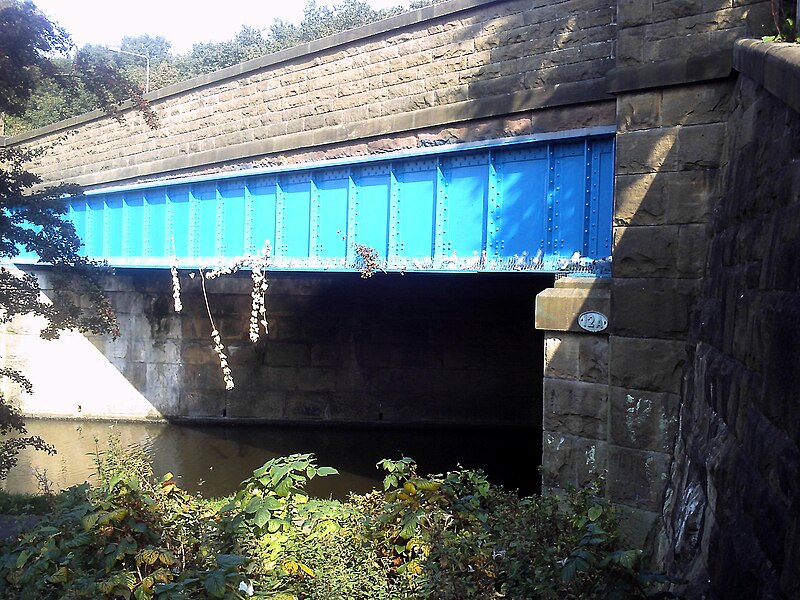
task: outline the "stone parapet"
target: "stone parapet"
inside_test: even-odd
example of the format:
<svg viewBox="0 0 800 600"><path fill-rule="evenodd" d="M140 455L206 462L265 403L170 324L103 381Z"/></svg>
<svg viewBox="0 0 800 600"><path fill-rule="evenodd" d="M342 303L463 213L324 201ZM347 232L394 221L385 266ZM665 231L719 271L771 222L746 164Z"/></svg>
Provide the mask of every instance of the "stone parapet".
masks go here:
<svg viewBox="0 0 800 600"><path fill-rule="evenodd" d="M615 28L613 7L603 0L568 0L556 3L518 0L454 0L239 65L151 95L152 106L161 121L158 130L148 131L135 113L130 113L129 124L121 127L115 120L95 114L84 122L74 121L63 125L78 129L59 143L58 151L37 160L32 166L45 182L68 181L88 185L158 176L192 169L220 169L225 163L263 160L279 165L283 154L378 138L507 115L520 115L556 106L579 105L611 100L604 87L605 74L613 65ZM9 144L48 145L66 132L57 127L7 140Z"/></svg>
<svg viewBox="0 0 800 600"><path fill-rule="evenodd" d="M771 21L769 1L760 0L715 2L696 2L681 0L617 0L618 41L617 66L638 66L659 63L686 65L688 77L693 78L691 65L707 64L706 57L729 55L734 41L746 35L759 36L768 34ZM668 69L666 85L685 82L670 81L670 73ZM699 72L705 71L701 66Z"/></svg>
<svg viewBox="0 0 800 600"><path fill-rule="evenodd" d="M733 53L733 67L745 76L763 86L772 94L796 112L800 113L800 88L797 84L800 79L800 53L798 53L796 44L768 42L751 39L743 39L736 42Z"/></svg>
<svg viewBox="0 0 800 600"><path fill-rule="evenodd" d="M748 40L736 43L733 65L742 73L731 96L728 138L722 164L721 196L713 203L714 218L709 222L709 258L689 330L673 475L667 491L659 556L664 566L689 580L688 597L791 598L800 587L800 445L800 413L797 409L797 391L800 387L800 271L797 260L800 244L800 109L797 103L800 86L800 46Z"/></svg>

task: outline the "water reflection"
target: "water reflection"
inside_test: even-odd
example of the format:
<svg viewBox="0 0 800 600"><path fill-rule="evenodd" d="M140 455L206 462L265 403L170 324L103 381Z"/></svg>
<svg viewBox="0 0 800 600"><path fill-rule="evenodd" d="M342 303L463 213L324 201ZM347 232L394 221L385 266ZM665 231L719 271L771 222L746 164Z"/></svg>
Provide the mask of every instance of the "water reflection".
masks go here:
<svg viewBox="0 0 800 600"><path fill-rule="evenodd" d="M140 445L151 458L156 475L173 472L184 489L211 497L229 494L256 468L272 457L299 452L314 452L320 465L334 466L341 472L339 476L314 479L308 489L313 495L344 499L350 491L363 493L381 485L382 474L374 465L382 458L398 458L403 455L411 456L419 463L421 473L444 472L458 466L485 469L491 481L528 494L538 491L541 437L533 428L510 427L478 428L439 428L403 429L384 427L342 427L238 425L188 425L31 420L27 422L30 433L39 435L57 447L58 454L52 457L39 452L25 451L3 486L8 491L33 493L37 488L36 472L43 473L60 489L92 479L96 449L103 449L111 431L117 434L125 446Z"/></svg>

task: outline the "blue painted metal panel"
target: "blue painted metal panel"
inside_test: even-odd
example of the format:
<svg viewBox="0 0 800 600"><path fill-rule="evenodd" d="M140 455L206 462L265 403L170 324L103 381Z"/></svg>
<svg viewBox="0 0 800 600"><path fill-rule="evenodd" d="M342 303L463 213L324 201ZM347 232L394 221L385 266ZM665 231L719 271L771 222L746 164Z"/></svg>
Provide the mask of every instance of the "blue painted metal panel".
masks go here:
<svg viewBox="0 0 800 600"><path fill-rule="evenodd" d="M610 139L592 143L594 159L592 177L592 199L591 204L595 217L591 225L589 256L605 257L610 256L612 251L612 230L610 226L613 218L614 184L614 164L613 143Z"/></svg>
<svg viewBox="0 0 800 600"><path fill-rule="evenodd" d="M218 217L221 227L221 242L218 252L225 256L243 256L245 252L245 186L243 181L225 181L218 186L219 192L219 212Z"/></svg>
<svg viewBox="0 0 800 600"><path fill-rule="evenodd" d="M251 226L249 233L250 242L248 254L254 255L260 251L265 241L275 244L276 238L276 215L277 189L275 176L251 178L248 184L252 214L250 222Z"/></svg>
<svg viewBox="0 0 800 600"><path fill-rule="evenodd" d="M122 224L115 217L120 213L110 212L111 217L109 224L110 228L108 242L111 248L110 256L144 256L144 201L142 192L125 194L122 211Z"/></svg>
<svg viewBox="0 0 800 600"><path fill-rule="evenodd" d="M486 229L485 224L489 163L489 153L460 156L451 161L443 171L446 190L443 211L443 246L437 250L449 266L455 264L461 265L465 259L476 268L482 252L486 245Z"/></svg>
<svg viewBox="0 0 800 600"><path fill-rule="evenodd" d="M196 256L212 259L217 256L218 249L217 238L218 231L217 214L217 189L213 183L192 185L192 194L194 201L194 214L190 216L190 221L194 220L195 237L194 243Z"/></svg>
<svg viewBox="0 0 800 600"><path fill-rule="evenodd" d="M586 145L582 143L561 144L553 151L554 177L553 199L554 204L553 223L553 248L556 254L563 257L571 257L576 251L583 255L586 251L584 238L586 201L585 179L586 175L585 152Z"/></svg>
<svg viewBox="0 0 800 600"><path fill-rule="evenodd" d="M78 237L85 242L87 234L86 221L86 217L87 207L85 203L73 204L71 203L68 210L68 219L72 222Z"/></svg>
<svg viewBox="0 0 800 600"><path fill-rule="evenodd" d="M346 253L347 245L347 224L348 210L349 178L348 170L344 169L322 174L315 178L317 189L317 203L316 242L314 250L314 256L324 259L343 259Z"/></svg>
<svg viewBox="0 0 800 600"><path fill-rule="evenodd" d="M548 218L549 155L546 146L508 152L495 159L495 167L497 175L497 191L495 203L490 215L489 244L492 260L510 259L509 266L525 263L535 258L541 248L542 254L552 230Z"/></svg>
<svg viewBox="0 0 800 600"><path fill-rule="evenodd" d="M282 185L283 197L282 201L283 217L279 234L279 248L283 251L278 255L289 259L308 258L310 249L310 214L311 196L310 181L307 176L297 175L289 178L287 182Z"/></svg>
<svg viewBox="0 0 800 600"><path fill-rule="evenodd" d="M429 160L408 161L399 165L396 171L398 186L397 206L390 217L396 229L396 236L394 254L398 259L405 258L409 260L412 266L431 259L434 252L435 220L437 176L437 160Z"/></svg>
<svg viewBox="0 0 800 600"><path fill-rule="evenodd" d="M167 204L166 189L147 191L145 198L145 226L144 253L147 258L154 258L163 257L170 251L167 246Z"/></svg>
<svg viewBox="0 0 800 600"><path fill-rule="evenodd" d="M390 193L390 174L389 165L379 165L356 170L353 180L356 188L355 235L357 243L370 247L376 250L380 258L386 259L388 254L389 209Z"/></svg>
<svg viewBox="0 0 800 600"><path fill-rule="evenodd" d="M192 225L190 219L190 195L188 186L181 186L176 188L170 188L167 193L169 210L171 215L172 226L170 230L171 239L167 241L166 246L168 248L166 256L175 257L182 261L193 255L190 251L190 229Z"/></svg>
<svg viewBox="0 0 800 600"><path fill-rule="evenodd" d="M72 200L68 218L72 220L89 256L108 260L112 265L217 266L241 256L259 252L267 240L271 244L273 268L296 269L351 269L357 266L356 243L374 248L387 269L425 270L490 271L571 269L570 259L577 250L584 265L610 255L613 200L613 134L607 132L560 139L502 141L464 147L448 146L410 154L232 173L89 192Z"/></svg>
<svg viewBox="0 0 800 600"><path fill-rule="evenodd" d="M103 197L91 197L87 202L87 224L86 255L94 257L110 257L110 254L106 253L103 243L104 239L104 214L111 214L105 210L106 204Z"/></svg>

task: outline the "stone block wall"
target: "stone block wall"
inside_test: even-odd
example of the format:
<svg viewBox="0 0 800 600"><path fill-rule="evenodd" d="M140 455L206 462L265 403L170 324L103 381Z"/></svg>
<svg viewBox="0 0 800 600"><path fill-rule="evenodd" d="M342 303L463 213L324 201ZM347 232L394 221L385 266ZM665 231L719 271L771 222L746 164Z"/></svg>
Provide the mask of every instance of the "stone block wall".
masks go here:
<svg viewBox="0 0 800 600"><path fill-rule="evenodd" d="M800 380L800 275L797 258L800 248L800 141L800 47L751 41L737 45L734 63L741 74L734 89L721 197L714 203L714 217L709 226L711 240L706 274L691 328L674 469L665 507L665 535L661 542L660 561L691 581L689 595L719 598L794 598L800 585L800 416L797 403Z"/></svg>
<svg viewBox="0 0 800 600"><path fill-rule="evenodd" d="M587 334L546 332L544 468L549 471L553 487L582 483L592 470L606 474L606 497L625 508L625 529L633 542L643 544L657 532L675 444L682 379L687 360L686 340L705 272L711 208L721 195L720 179L734 81L731 77L731 48L736 37L760 32L769 15L769 2L618 1L617 6L618 43L615 68L607 75L609 89L617 96L613 276L608 286L610 323L602 341L592 341L598 356L605 358L604 381L580 370L580 358ZM563 362L575 365L571 371L552 369ZM571 308L575 317L586 307Z"/></svg>
<svg viewBox="0 0 800 600"><path fill-rule="evenodd" d="M590 333L580 328L576 320L583 311L593 310L607 316L609 312L609 280L560 278L556 281L555 287L539 294L536 304L536 326L544 331L543 402L543 485L552 490L585 483L602 473L606 463L608 432L608 331Z"/></svg>
<svg viewBox="0 0 800 600"><path fill-rule="evenodd" d="M35 394L18 398L25 413L90 418L186 418L289 422L492 425L510 423L533 426L540 424L542 335L535 330L530 310L536 294L553 282L548 276L393 274L362 280L358 273L321 274L271 273L267 301L269 333L253 346L248 337L251 281L247 274L212 280L207 285L209 305L233 372L235 390L226 392L211 338L211 327L198 279L181 275L183 311L174 313L169 271L120 271L105 284L120 322L120 338L69 336L54 342L37 340L33 327L17 322L1 336L6 362L23 368L33 379Z"/></svg>
<svg viewBox="0 0 800 600"><path fill-rule="evenodd" d="M673 449L688 327L704 270L707 253L707 230L711 204L719 197L719 179L732 81L722 80L619 95L618 102L616 201L614 220L614 252L609 349L610 444L608 498L636 509L642 530L651 529L659 515Z"/></svg>
<svg viewBox="0 0 800 600"><path fill-rule="evenodd" d="M10 139L7 143L48 144L74 126L78 128L31 168L47 181L68 180L85 185L155 176L228 163L260 159L272 164L287 159L281 155L345 143L339 155L383 150L367 146L370 139L467 122L480 131L480 119L528 112L549 107L585 104L609 99L604 86L605 73L613 66L615 27L614 7L605 0L499 0L453 0L254 60L152 93L150 97L161 126L149 132L133 114L134 131L98 114ZM519 135L513 128L503 135Z"/></svg>
<svg viewBox="0 0 800 600"><path fill-rule="evenodd" d="M735 40L750 35L766 34L769 21L769 4L758 0L708 0L701 2L690 0L618 0L618 32L617 64L621 66L636 66L667 62L722 53L729 55Z"/></svg>

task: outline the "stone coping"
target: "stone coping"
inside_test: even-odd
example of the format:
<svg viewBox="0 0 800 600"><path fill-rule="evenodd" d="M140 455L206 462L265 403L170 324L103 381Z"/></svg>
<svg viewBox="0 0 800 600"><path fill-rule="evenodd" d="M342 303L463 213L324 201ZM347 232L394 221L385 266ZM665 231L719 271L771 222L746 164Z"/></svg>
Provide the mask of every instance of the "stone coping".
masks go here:
<svg viewBox="0 0 800 600"><path fill-rule="evenodd" d="M548 331L567 331L584 333L590 335L608 335L608 328L599 333L591 333L587 331L578 324L578 318L586 311L596 311L608 318L610 311L610 295L611 279L599 277L564 277L556 280L553 288L547 289L537 295L535 309L535 325L536 329Z"/></svg>
<svg viewBox="0 0 800 600"><path fill-rule="evenodd" d="M800 113L800 44L773 42L768 42L752 39L742 39L735 43L733 51L733 66L738 72L763 86L766 90L789 106L796 112Z"/></svg>
<svg viewBox="0 0 800 600"><path fill-rule="evenodd" d="M441 3L407 12L356 28L279 51L165 87L146 94L145 98L152 103L169 97L186 93L196 89L219 84L229 79L240 77L248 73L274 67L280 64L305 58L343 46L364 41L373 37L428 21L487 5L505 2L509 0L450 0ZM0 145L11 145L29 141L48 134L71 129L75 127L108 116L103 110L97 110L40 128L13 136L0 136ZM133 102L127 101L120 107L122 112L133 108Z"/></svg>
<svg viewBox="0 0 800 600"><path fill-rule="evenodd" d="M732 70L732 62L730 50L726 49L715 53L678 58L671 60L632 66L618 67L610 71L607 75L607 91L612 94L616 94L641 91L647 89L686 84L717 79L723 79L729 76Z"/></svg>

